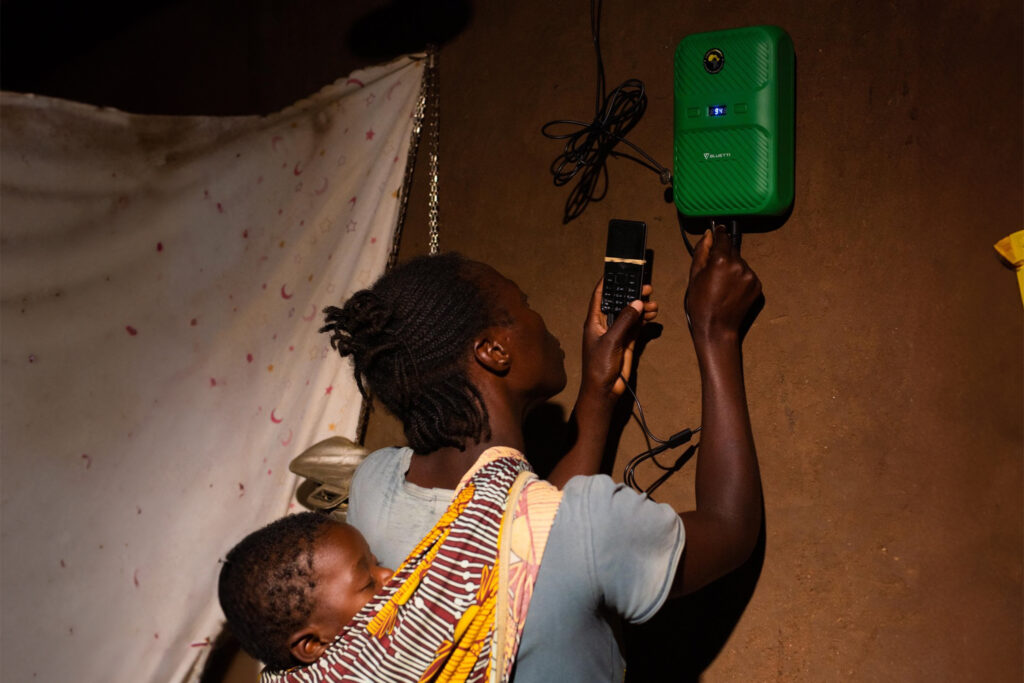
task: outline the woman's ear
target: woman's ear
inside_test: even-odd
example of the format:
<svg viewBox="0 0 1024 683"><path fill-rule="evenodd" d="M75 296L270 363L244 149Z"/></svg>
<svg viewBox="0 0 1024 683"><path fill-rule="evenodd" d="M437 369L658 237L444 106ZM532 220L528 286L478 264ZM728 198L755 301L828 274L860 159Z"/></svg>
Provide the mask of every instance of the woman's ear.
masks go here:
<svg viewBox="0 0 1024 683"><path fill-rule="evenodd" d="M509 371L511 364L511 357L506 347L492 330L489 330L475 340L473 349L476 362L494 374L505 375Z"/></svg>
<svg viewBox="0 0 1024 683"><path fill-rule="evenodd" d="M321 657L331 641L323 642L317 632L312 626L308 626L293 635L289 640L290 645L289 649L294 658L304 664L311 664Z"/></svg>

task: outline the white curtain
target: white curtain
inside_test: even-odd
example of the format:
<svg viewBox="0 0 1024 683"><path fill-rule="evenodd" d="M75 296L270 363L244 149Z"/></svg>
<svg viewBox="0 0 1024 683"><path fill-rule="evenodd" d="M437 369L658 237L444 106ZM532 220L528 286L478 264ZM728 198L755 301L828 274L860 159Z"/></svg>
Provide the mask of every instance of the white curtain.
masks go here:
<svg viewBox="0 0 1024 683"><path fill-rule="evenodd" d="M295 478L286 468L291 458L316 441L335 435L354 437L360 404L349 369L319 332L323 306L339 303L382 273L389 255L424 63L407 58L359 72L272 116L226 118L141 116L53 99L8 93L0 94L0 362L2 396L0 470L2 620L0 678L4 681L180 681L191 677L223 624L215 592L220 557L247 532L294 509Z"/></svg>

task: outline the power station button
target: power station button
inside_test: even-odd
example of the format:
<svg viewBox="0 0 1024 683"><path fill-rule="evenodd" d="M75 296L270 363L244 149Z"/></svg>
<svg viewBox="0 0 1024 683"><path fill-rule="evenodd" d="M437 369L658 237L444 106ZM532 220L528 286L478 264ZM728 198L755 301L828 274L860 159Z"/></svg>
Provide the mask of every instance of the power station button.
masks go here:
<svg viewBox="0 0 1024 683"><path fill-rule="evenodd" d="M711 74L716 74L721 71L724 66L724 55L720 49L712 48L705 53L703 59L703 65L706 71Z"/></svg>

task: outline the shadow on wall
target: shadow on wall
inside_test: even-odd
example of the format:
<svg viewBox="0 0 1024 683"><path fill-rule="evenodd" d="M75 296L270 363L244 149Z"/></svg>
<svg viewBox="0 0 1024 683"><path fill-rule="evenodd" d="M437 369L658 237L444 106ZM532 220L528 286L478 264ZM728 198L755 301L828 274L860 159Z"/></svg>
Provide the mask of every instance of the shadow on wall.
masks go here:
<svg viewBox="0 0 1024 683"><path fill-rule="evenodd" d="M556 403L546 402L530 410L524 422L525 452L531 465L540 478L547 479L556 464L570 449L577 439L578 432L574 415L566 417L564 409ZM626 392L620 398L612 415L599 472L611 476L623 431L633 415L634 403L630 393ZM663 327L659 322L645 325L636 341L630 380L632 391L637 391L639 363L647 344L661 335ZM648 258L653 259L649 252Z"/></svg>
<svg viewBox="0 0 1024 683"><path fill-rule="evenodd" d="M211 650L199 679L199 683L250 683L258 678L262 665L242 651L238 642L230 632L225 627L213 642L211 646Z"/></svg>
<svg viewBox="0 0 1024 683"><path fill-rule="evenodd" d="M695 683L723 649L751 598L760 576L765 558L766 540L765 526L762 521L761 535L750 558L737 570L693 594L680 599L668 601L650 621L640 625L628 625L625 630L625 645L627 664L626 683Z"/></svg>
<svg viewBox="0 0 1024 683"><path fill-rule="evenodd" d="M563 407L553 402L546 402L530 410L524 422L523 429L525 444L525 452L532 467L540 478L546 479L560 459L564 456L570 443L575 440L575 424L568 421Z"/></svg>

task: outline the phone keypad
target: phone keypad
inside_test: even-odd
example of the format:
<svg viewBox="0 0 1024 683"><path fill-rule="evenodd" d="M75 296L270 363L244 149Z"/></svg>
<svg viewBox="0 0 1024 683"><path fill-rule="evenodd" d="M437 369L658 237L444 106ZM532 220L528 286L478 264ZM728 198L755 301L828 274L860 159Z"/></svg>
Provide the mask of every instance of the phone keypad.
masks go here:
<svg viewBox="0 0 1024 683"><path fill-rule="evenodd" d="M620 270L606 267L604 277L601 311L605 313L618 313L632 301L640 298L642 285L642 269L634 266Z"/></svg>

